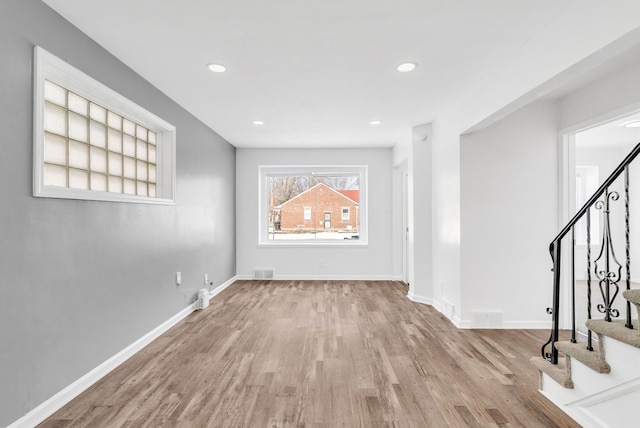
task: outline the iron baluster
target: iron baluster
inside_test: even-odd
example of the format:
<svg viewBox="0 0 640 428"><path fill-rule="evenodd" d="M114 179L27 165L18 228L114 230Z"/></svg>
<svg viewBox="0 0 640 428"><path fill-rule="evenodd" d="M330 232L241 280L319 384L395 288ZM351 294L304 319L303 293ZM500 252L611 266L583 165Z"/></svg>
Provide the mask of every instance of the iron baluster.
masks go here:
<svg viewBox="0 0 640 428"><path fill-rule="evenodd" d="M554 364L558 364L558 351L555 346L555 344L558 340L559 336L559 308L560 286L560 269L561 243L559 239L550 244L549 249L553 263L554 280L553 297L553 303L551 308L547 308L546 312L552 316L552 324L550 337L546 343L542 346L541 350L542 356ZM546 347L550 345L550 352L546 352Z"/></svg>
<svg viewBox="0 0 640 428"><path fill-rule="evenodd" d="M586 211L586 218L587 260L587 317L589 320L592 319L591 309L592 307L592 301L591 264L591 217L590 213L591 211L590 209ZM589 328L588 333L587 348L589 351L593 351L592 340L592 332Z"/></svg>
<svg viewBox="0 0 640 428"><path fill-rule="evenodd" d="M603 233L600 252L594 263L596 277L599 279L599 286L603 300L602 304L597 305L597 310L605 315L605 320L611 323L612 317L619 317L619 311L612 307L613 303L619 292L619 287L618 283L621 278L621 272L622 266L617 259L615 253L613 246L610 225L610 202L619 200L619 193L615 191L609 192L607 187L603 196L603 200L599 200L595 204L596 209L603 211ZM599 268L598 264L604 257L604 269ZM612 263L617 265L617 270L612 270ZM612 286L615 292L611 295Z"/></svg>
<svg viewBox="0 0 640 428"><path fill-rule="evenodd" d="M572 321L571 342L576 344L576 320L575 289L576 282L575 279L575 225L571 227L571 239L572 243L571 256L571 301Z"/></svg>
<svg viewBox="0 0 640 428"><path fill-rule="evenodd" d="M630 260L630 224L629 219L630 215L629 204L629 165L626 165L624 171L624 181L625 203L625 244L626 266L626 288L628 291L631 287ZM631 302L627 300L626 303L626 321L625 326L630 329L634 329L631 318Z"/></svg>

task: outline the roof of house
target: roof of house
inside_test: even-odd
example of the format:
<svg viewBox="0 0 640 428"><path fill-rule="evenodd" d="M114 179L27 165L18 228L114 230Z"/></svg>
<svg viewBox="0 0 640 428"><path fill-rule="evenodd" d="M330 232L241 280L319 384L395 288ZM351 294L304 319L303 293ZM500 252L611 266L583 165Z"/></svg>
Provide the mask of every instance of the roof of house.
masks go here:
<svg viewBox="0 0 640 428"><path fill-rule="evenodd" d="M359 203L359 190L336 190L340 193L357 203Z"/></svg>
<svg viewBox="0 0 640 428"><path fill-rule="evenodd" d="M339 194L354 203L359 204L359 190L337 190L323 183L319 183L314 186L277 206L273 209L279 209L290 202L296 199L318 187L322 186L330 190ZM354 194L348 192L356 192Z"/></svg>

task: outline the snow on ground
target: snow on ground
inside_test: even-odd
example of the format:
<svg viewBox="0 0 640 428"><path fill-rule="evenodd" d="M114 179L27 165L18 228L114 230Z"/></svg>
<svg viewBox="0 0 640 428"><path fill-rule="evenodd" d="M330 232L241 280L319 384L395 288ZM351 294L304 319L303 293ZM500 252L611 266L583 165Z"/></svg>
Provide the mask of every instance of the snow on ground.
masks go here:
<svg viewBox="0 0 640 428"><path fill-rule="evenodd" d="M278 234L270 233L269 236L269 240L339 240L352 239L353 236L358 236L358 232L319 232L317 233L276 233Z"/></svg>

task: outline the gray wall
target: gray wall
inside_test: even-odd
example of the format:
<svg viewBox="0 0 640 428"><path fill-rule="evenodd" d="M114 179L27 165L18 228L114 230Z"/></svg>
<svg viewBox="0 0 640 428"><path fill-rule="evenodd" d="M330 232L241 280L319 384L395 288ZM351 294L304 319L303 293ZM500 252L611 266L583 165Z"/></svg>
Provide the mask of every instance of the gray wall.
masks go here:
<svg viewBox="0 0 640 428"><path fill-rule="evenodd" d="M0 184L0 396L0 427L11 423L187 306L202 284L204 272L216 286L235 276L235 148L132 71L38 0L1 0L0 5ZM34 45L39 45L177 127L177 206L164 206L32 198L32 58ZM184 285L177 287L174 281L176 271L182 271Z"/></svg>

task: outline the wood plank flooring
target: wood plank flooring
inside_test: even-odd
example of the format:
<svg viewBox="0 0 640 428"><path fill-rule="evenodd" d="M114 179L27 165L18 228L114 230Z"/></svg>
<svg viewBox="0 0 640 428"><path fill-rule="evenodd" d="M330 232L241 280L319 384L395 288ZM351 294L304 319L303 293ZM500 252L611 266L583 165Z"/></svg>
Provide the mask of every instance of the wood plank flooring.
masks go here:
<svg viewBox="0 0 640 428"><path fill-rule="evenodd" d="M531 330L457 330L445 317L431 307L407 300L407 286L399 282L375 281L239 281L215 297L207 309L192 314L40 425L46 427L480 427L579 427L537 391L537 373L527 360L538 353L546 332Z"/></svg>

